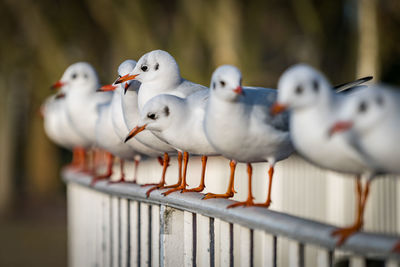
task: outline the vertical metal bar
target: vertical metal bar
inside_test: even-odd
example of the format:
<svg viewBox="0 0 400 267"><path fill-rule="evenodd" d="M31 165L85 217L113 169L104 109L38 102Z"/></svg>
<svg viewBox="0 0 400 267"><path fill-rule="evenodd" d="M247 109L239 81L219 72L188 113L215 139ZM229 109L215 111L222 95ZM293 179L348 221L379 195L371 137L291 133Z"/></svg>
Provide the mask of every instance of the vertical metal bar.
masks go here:
<svg viewBox="0 0 400 267"><path fill-rule="evenodd" d="M151 226L152 233L152 237L151 241L152 247L152 261L151 263L153 267L158 267L160 263L159 251L160 243L159 239L160 237L160 206L158 205L154 205L153 204L151 214L152 212L152 228Z"/></svg>
<svg viewBox="0 0 400 267"><path fill-rule="evenodd" d="M364 258L357 256L353 256L350 258L350 262L349 267L364 267L366 266L366 262Z"/></svg>
<svg viewBox="0 0 400 267"><path fill-rule="evenodd" d="M165 250L164 247L165 237L164 239L165 233L165 227L166 229L165 223L165 219L164 214L166 213L166 209L165 205L160 205L160 229L159 250L159 254L160 260L159 258L160 266L160 267L164 267Z"/></svg>
<svg viewBox="0 0 400 267"><path fill-rule="evenodd" d="M109 260L110 258L109 266L113 266L113 259L114 261L113 254L113 226L114 228L113 221L113 199L111 195L110 196L110 206L109 204L110 210L109 212L110 218L109 217L110 222L110 226L109 234L110 242L109 240L110 247L110 251L109 249L110 255Z"/></svg>
<svg viewBox="0 0 400 267"><path fill-rule="evenodd" d="M131 266L131 212L130 214L131 210L130 208L131 204L131 200L128 200L127 204L127 257L126 266L129 267Z"/></svg>
<svg viewBox="0 0 400 267"><path fill-rule="evenodd" d="M251 234L252 230L246 227L240 226L237 227L238 232L236 236L239 238L236 242L237 249L235 251L235 255L236 255L240 256L236 259L236 261L235 265L238 264L243 267L246 267L251 266L252 261L251 257L252 243L252 239ZM235 231L235 226L234 228L234 233Z"/></svg>
<svg viewBox="0 0 400 267"><path fill-rule="evenodd" d="M138 203L137 214L138 221L137 226L137 261L137 266L140 267L141 261L141 231L140 227L141 221L141 207L140 203Z"/></svg>
<svg viewBox="0 0 400 267"><path fill-rule="evenodd" d="M129 232L129 218L130 218L128 213L129 207L129 200L127 199L121 199L120 202L120 239L121 249L120 247L121 253L120 251L121 257L121 266L126 267L128 264L129 246L129 237L130 239Z"/></svg>
<svg viewBox="0 0 400 267"><path fill-rule="evenodd" d="M184 212L184 225L183 229L184 235L184 249L183 253L184 259L184 266L187 267L191 267L196 266L196 243L197 245L196 236L196 214L191 212L185 211Z"/></svg>
<svg viewBox="0 0 400 267"><path fill-rule="evenodd" d="M210 245L210 218L202 215L201 214L197 214L197 224L196 226L197 230L197 234L196 241L197 239L196 256L196 262L198 267L210 266L210 256L211 252Z"/></svg>
<svg viewBox="0 0 400 267"><path fill-rule="evenodd" d="M277 241L277 236L274 235L273 238L273 267L277 267L277 244L278 246Z"/></svg>
<svg viewBox="0 0 400 267"><path fill-rule="evenodd" d="M214 222L214 218L209 218L209 226L210 244L209 248L210 250L210 266L213 267L215 266L215 237Z"/></svg>
<svg viewBox="0 0 400 267"><path fill-rule="evenodd" d="M318 249L317 256L317 266L320 267L333 267L333 251L331 251L323 249Z"/></svg>
<svg viewBox="0 0 400 267"><path fill-rule="evenodd" d="M289 265L292 266L300 267L304 267L304 245L295 241L290 241L289 248Z"/></svg>
<svg viewBox="0 0 400 267"><path fill-rule="evenodd" d="M184 251L184 242L182 242L184 239L184 231L181 230L184 229L184 212L173 208L167 207L162 206L160 215L163 219L160 229L162 229L160 237L161 245L160 251L161 261L161 266L184 266L184 257L182 252Z"/></svg>
<svg viewBox="0 0 400 267"><path fill-rule="evenodd" d="M250 264L249 262L250 266L251 267L255 266L254 265L254 230L252 229L250 229Z"/></svg>
<svg viewBox="0 0 400 267"><path fill-rule="evenodd" d="M129 236L130 240L130 247L131 247L128 251L128 252L130 256L130 262L131 266L138 266L138 256L139 250L138 246L140 245L139 238L140 233L138 233L139 229L138 212L139 207L139 203L136 201L131 201L129 207L130 205L130 214L129 218L130 224L130 232Z"/></svg>
<svg viewBox="0 0 400 267"><path fill-rule="evenodd" d="M231 222L229 225L229 256L230 254L229 266L232 267L234 266L234 236L233 225Z"/></svg>
<svg viewBox="0 0 400 267"><path fill-rule="evenodd" d="M121 232L121 198L118 198L117 204L118 216L118 230L117 228L118 236L118 266L121 267L122 267L122 249Z"/></svg>
<svg viewBox="0 0 400 267"><path fill-rule="evenodd" d="M152 258L152 205L148 205L148 266L151 266Z"/></svg>
<svg viewBox="0 0 400 267"><path fill-rule="evenodd" d="M197 266L197 261L196 257L197 253L197 217L196 213L192 213L192 266L195 267Z"/></svg>

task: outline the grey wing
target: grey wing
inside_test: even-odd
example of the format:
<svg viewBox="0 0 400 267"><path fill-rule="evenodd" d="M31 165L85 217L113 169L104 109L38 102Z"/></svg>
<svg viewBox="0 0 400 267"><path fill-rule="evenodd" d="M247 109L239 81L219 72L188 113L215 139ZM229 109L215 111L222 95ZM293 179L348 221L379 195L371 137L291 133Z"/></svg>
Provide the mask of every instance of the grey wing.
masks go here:
<svg viewBox="0 0 400 267"><path fill-rule="evenodd" d="M261 88L251 87L248 91L246 87L245 89L246 99L252 102L253 108L253 115L257 117L257 119L264 122L278 130L285 131L289 130L289 112L284 112L273 117L270 113L270 109L272 105L276 102L277 95L277 91L273 89Z"/></svg>

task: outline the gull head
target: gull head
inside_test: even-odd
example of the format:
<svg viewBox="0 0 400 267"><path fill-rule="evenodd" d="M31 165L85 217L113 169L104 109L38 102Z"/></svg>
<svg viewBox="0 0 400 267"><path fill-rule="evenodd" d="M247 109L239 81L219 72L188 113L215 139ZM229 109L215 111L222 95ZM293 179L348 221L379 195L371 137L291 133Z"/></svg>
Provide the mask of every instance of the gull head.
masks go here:
<svg viewBox="0 0 400 267"><path fill-rule="evenodd" d="M69 66L65 71L60 81L58 81L54 86L53 84L53 88L57 86L61 87L64 89L65 87L70 88L77 88L77 90L91 90L95 91L97 88L99 82L97 74L95 70L89 63L83 62L79 62Z"/></svg>
<svg viewBox="0 0 400 267"><path fill-rule="evenodd" d="M214 95L222 100L232 102L236 101L240 96L244 95L242 87L242 76L240 70L234 66L230 65L222 65L215 70L212 76L210 86L211 94Z"/></svg>
<svg viewBox="0 0 400 267"><path fill-rule="evenodd" d="M185 116L185 112L179 112L179 110L182 105L182 99L178 97L171 95L162 94L153 98L146 103L141 112L140 125L146 125L146 129L160 132L170 127L173 122L173 118L177 119L177 116Z"/></svg>
<svg viewBox="0 0 400 267"><path fill-rule="evenodd" d="M132 60L128 59L121 63L118 68L118 72L119 78L118 76L117 80L121 78L122 77L127 77L134 69L137 63L135 60ZM129 80L121 83L121 88L123 88L125 94L128 90L138 91L136 90L138 90L140 86L140 82L135 80Z"/></svg>
<svg viewBox="0 0 400 267"><path fill-rule="evenodd" d="M178 65L175 60L168 52L161 50L155 50L145 54L140 58L135 67L131 73L131 78L136 80L142 83L160 83L164 87L173 86L181 81L180 71Z"/></svg>
<svg viewBox="0 0 400 267"><path fill-rule="evenodd" d="M278 94L277 101L275 104L276 110L282 111L286 109L296 110L309 107L319 103L328 96L332 90L330 85L324 76L317 70L305 64L299 64L291 67L283 73L278 82Z"/></svg>
<svg viewBox="0 0 400 267"><path fill-rule="evenodd" d="M389 96L384 89L374 86L368 88L362 89L346 97L344 104L338 114L338 119L330 129L330 135L340 132L344 132L352 129L361 135L373 129L386 120L390 114L396 114L395 107L392 106L392 102Z"/></svg>

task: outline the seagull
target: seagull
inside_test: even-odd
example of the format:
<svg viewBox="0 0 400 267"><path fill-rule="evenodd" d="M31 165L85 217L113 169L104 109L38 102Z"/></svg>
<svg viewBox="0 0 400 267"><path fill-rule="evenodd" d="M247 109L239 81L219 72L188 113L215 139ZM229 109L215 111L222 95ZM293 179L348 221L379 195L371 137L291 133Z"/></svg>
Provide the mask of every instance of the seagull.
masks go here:
<svg viewBox="0 0 400 267"><path fill-rule="evenodd" d="M155 97L148 101L142 110L139 125L135 127L128 137L130 138L142 131L146 129L152 131L155 135L181 153L183 153L183 162L184 160L182 180L180 185L162 194L166 195L179 190L182 192L200 192L204 190L205 186L205 173L207 160L208 156L213 156L218 154L208 141L203 128L203 123L206 103L209 96L209 89L194 92L186 98L182 98L172 95L162 94ZM202 169L200 183L198 187L190 189L186 189L186 174L189 154L197 155L201 155Z"/></svg>
<svg viewBox="0 0 400 267"><path fill-rule="evenodd" d="M400 120L397 115L400 114L400 92L396 89L388 86L376 85L363 90L358 94L348 97L343 105L343 108L339 111L338 120L330 129L330 134L341 132L346 132L345 137L350 145L368 161L370 166L380 172L391 174L396 174L400 173L400 166L399 162L400 154L400 150L396 149L397 139L400 132Z"/></svg>
<svg viewBox="0 0 400 267"><path fill-rule="evenodd" d="M122 101L130 101L134 102L138 101L129 94L124 98L125 93L129 87L133 87L136 91L141 84L135 81L129 81L124 83L116 85L114 84L104 86L97 90L99 92L113 91L113 96L111 102L106 104L101 107L101 112L96 127L97 144L119 158L120 162L121 174L120 180L115 182L126 182L123 169L124 160L131 159L135 159L135 173L133 182L135 183L138 164L140 159L144 156L156 157L163 154L141 143L134 138L125 144L124 141L126 136L129 132L125 122L123 104L122 106ZM127 74L133 69L137 62L133 60L126 60L120 64L118 71L119 77ZM112 174L112 154L108 161L109 163L107 173L103 176L96 178L98 179L109 178Z"/></svg>
<svg viewBox="0 0 400 267"><path fill-rule="evenodd" d="M204 125L205 132L208 140L218 153L231 160L231 174L228 189L225 194L206 194L204 198L225 198L232 197L234 193L234 174L236 162L243 162L247 164L249 188L247 201L234 203L227 208L242 206L256 206L269 207L271 202L271 189L275 163L289 157L293 151L288 129L288 117L285 113L275 117L270 116L269 112L270 106L274 103L277 94L275 90L257 87L242 87L242 76L239 69L230 65L224 65L217 68L212 75L210 90L210 96L207 104ZM269 162L269 186L267 199L265 203L259 204L254 203L251 189L252 171L252 164L257 162Z"/></svg>
<svg viewBox="0 0 400 267"><path fill-rule="evenodd" d="M364 211L365 201L368 195L370 183L368 181L363 191L360 179L363 173L367 178L374 174L366 172L368 166L361 155L355 150L350 148L343 136L336 135L330 138L328 133L332 125L337 119L337 112L342 109L346 95L336 93L331 85L321 73L309 66L304 64L300 64L291 67L283 73L278 84L278 97L277 101L271 109L271 113L276 114L285 110L290 110L290 135L295 148L304 158L317 166L338 172L356 175L356 179L358 208L356 220L352 226L335 230L331 235L338 236L337 246L343 244L347 238L362 227L362 216ZM353 95L357 95L356 91Z"/></svg>
<svg viewBox="0 0 400 267"><path fill-rule="evenodd" d="M160 94L169 94L184 98L197 91L208 89L205 86L191 82L181 77L179 66L176 61L168 52L161 50L154 50L143 55L138 61L137 65L130 74L122 77L116 83L120 83L125 81L134 79L142 83L138 95L138 102L139 110L141 110L150 99Z"/></svg>
<svg viewBox="0 0 400 267"><path fill-rule="evenodd" d="M105 102L110 101L111 95L106 94L102 96L98 96L95 92L98 87L98 77L93 67L89 64L85 62L78 62L68 67L62 76L62 78L51 87L55 89L61 89L61 96L64 96L65 105L64 109L67 122L64 124L68 127L70 126L76 134L71 137L74 148L74 154L78 154L83 166L83 171L88 171L87 167L88 163L86 159L86 150L92 148L95 143L95 125L98 114L97 105Z"/></svg>
<svg viewBox="0 0 400 267"><path fill-rule="evenodd" d="M384 85L375 85L363 90L358 94L353 97L348 97L343 105L343 109L339 111L339 117L337 122L330 128L330 135L341 133L348 142L351 147L362 155L370 168L377 174L400 174L400 147L397 146L398 142L398 134L400 131L400 120L398 116L400 113L400 94L399 89ZM394 251L400 252L400 242L394 246Z"/></svg>
<svg viewBox="0 0 400 267"><path fill-rule="evenodd" d="M175 60L168 52L161 50L154 50L143 55L138 61L135 67L130 74L123 76L116 81L116 84L132 80L138 80L141 84L138 93L138 110L141 111L145 104L152 98L160 94L165 94L174 95L183 98L197 91L207 89L207 87L191 82L181 77L179 66ZM177 151L155 136L149 131L143 131L135 136L141 142L155 149L165 152L164 157L164 162L169 162L169 158L168 153L174 153ZM126 117L127 124L131 130L138 125L139 117L130 118ZM148 191L148 195L152 190L165 188L165 181L162 177L161 181ZM179 186L183 180L179 172L178 184L167 186L173 188ZM183 156L181 152L178 152L178 164L181 165Z"/></svg>

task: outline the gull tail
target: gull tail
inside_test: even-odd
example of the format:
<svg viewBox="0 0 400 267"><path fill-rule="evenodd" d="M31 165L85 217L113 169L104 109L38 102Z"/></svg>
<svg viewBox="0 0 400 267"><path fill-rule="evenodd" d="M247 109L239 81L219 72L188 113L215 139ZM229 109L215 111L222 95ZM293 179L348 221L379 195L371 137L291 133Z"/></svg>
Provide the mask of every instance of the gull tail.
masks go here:
<svg viewBox="0 0 400 267"><path fill-rule="evenodd" d="M373 76L367 76L362 78L361 78L354 81L341 84L334 86L334 88L337 93L345 91L352 89L363 87L367 86L362 84L369 81L373 79Z"/></svg>

